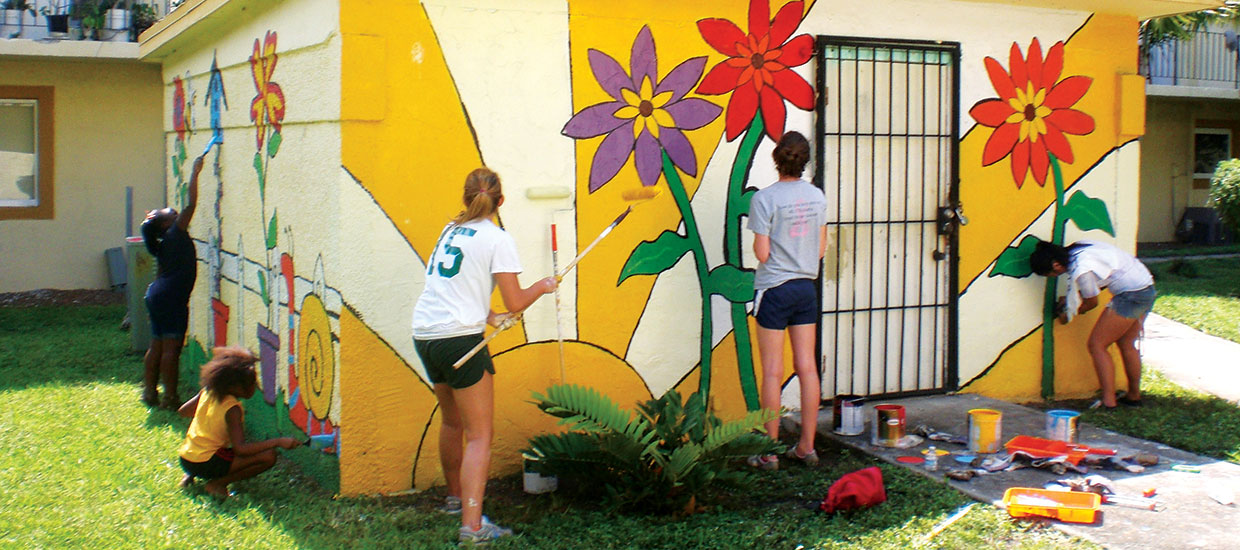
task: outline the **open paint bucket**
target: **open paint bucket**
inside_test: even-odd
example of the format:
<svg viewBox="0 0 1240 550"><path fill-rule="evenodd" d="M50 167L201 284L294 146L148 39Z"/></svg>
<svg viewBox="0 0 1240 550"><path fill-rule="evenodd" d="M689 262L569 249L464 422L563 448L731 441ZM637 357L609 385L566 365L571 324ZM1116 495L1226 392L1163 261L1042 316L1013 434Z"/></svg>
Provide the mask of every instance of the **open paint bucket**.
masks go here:
<svg viewBox="0 0 1240 550"><path fill-rule="evenodd" d="M555 491L558 487L558 478L555 476L546 476L534 471L531 466L533 460L525 459L523 465L523 488L526 493L533 494L541 494Z"/></svg>
<svg viewBox="0 0 1240 550"><path fill-rule="evenodd" d="M864 429L864 409L863 404L864 398L856 395L837 395L833 400L833 423L832 428L835 434L850 436L862 435Z"/></svg>
<svg viewBox="0 0 1240 550"><path fill-rule="evenodd" d="M999 451L1001 436L1001 424L1002 412L991 409L970 409L968 413L969 436L968 441L968 451L975 453L993 453Z"/></svg>
<svg viewBox="0 0 1240 550"><path fill-rule="evenodd" d="M1046 435L1047 439L1072 443L1076 443L1077 433L1077 422L1081 413L1070 410L1051 410L1046 413Z"/></svg>
<svg viewBox="0 0 1240 550"><path fill-rule="evenodd" d="M875 406L874 433L872 440L872 444L889 447L896 447L905 434L905 411L903 406L891 404L881 404Z"/></svg>

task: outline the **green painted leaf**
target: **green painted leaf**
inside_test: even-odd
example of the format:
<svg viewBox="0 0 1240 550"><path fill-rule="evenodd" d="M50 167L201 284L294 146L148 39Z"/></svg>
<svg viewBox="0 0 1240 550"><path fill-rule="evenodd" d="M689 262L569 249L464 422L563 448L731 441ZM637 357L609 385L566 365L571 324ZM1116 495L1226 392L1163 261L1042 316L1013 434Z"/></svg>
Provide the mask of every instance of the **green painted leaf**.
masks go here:
<svg viewBox="0 0 1240 550"><path fill-rule="evenodd" d="M184 141L178 139L175 143L175 157L178 162L182 163L187 159L187 154L185 146Z"/></svg>
<svg viewBox="0 0 1240 550"><path fill-rule="evenodd" d="M261 269L257 272L259 283L261 297L265 305L269 306L271 302L268 292L267 282L265 274Z"/></svg>
<svg viewBox="0 0 1240 550"><path fill-rule="evenodd" d="M272 157L276 156L282 141L281 133L274 131L268 141L267 152L268 156Z"/></svg>
<svg viewBox="0 0 1240 550"><path fill-rule="evenodd" d="M1114 237L1114 231L1105 201L1090 197L1081 191L1076 191L1068 200L1063 208L1064 218L1071 220L1081 231L1101 230Z"/></svg>
<svg viewBox="0 0 1240 550"><path fill-rule="evenodd" d="M654 275L671 268L685 254L690 250L690 243L689 239L673 231L668 230L659 235L654 241L643 241L636 246L622 269L617 282L618 285L633 275Z"/></svg>
<svg viewBox="0 0 1240 550"><path fill-rule="evenodd" d="M266 245L268 249L274 249L277 241L277 216L276 211L273 210L273 214L268 225L266 239Z"/></svg>
<svg viewBox="0 0 1240 550"><path fill-rule="evenodd" d="M710 272L709 278L706 284L710 294L717 294L722 295L730 301L736 303L743 303L753 300L754 296L753 284L754 280L754 273L742 270L732 264L724 264L717 267Z"/></svg>
<svg viewBox="0 0 1240 550"><path fill-rule="evenodd" d="M263 168L263 160L261 154L256 152L253 162L253 165L257 173L260 190L260 196L265 197L265 176Z"/></svg>
<svg viewBox="0 0 1240 550"><path fill-rule="evenodd" d="M181 171L181 165L177 162L177 158L175 155L170 158L172 171L174 178L180 181L183 177Z"/></svg>
<svg viewBox="0 0 1240 550"><path fill-rule="evenodd" d="M1036 237L1027 234L1020 242L1017 247L1008 247L1000 254L988 276L993 277L1000 275L1017 278L1024 278L1033 274L1029 259L1038 241Z"/></svg>

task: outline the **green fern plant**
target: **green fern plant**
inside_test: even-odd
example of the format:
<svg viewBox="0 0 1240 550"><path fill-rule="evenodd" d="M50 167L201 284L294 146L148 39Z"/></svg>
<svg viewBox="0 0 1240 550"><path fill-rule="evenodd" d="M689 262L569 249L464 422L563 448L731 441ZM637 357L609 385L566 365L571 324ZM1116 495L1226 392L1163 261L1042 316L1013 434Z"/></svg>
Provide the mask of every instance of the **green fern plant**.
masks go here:
<svg viewBox="0 0 1240 550"><path fill-rule="evenodd" d="M772 454L784 450L778 443L753 431L779 415L775 410L752 411L740 419L724 422L711 411L699 393L693 393L686 401L673 389L661 397L638 404L636 414L622 409L613 401L592 388L574 385L556 385L546 389L546 395L534 394L535 403L544 412L561 418L560 424L568 426L568 432L536 435L523 453L533 471L577 481L579 487L602 487L607 501L614 509L642 509L664 513L690 514L700 510L703 491L714 485L743 486L754 479L750 471L733 468L738 459L755 454Z"/></svg>

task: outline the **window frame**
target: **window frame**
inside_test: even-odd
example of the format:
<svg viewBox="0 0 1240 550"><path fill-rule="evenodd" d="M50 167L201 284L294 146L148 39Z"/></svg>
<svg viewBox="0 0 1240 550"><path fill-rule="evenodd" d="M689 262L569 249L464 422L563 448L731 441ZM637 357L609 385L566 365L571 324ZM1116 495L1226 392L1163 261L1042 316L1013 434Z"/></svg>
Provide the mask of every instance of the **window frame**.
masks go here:
<svg viewBox="0 0 1240 550"><path fill-rule="evenodd" d="M1199 160L1197 146L1197 136L1202 135L1224 135L1227 139L1226 150L1227 154L1227 158L1231 158L1231 153L1234 146L1233 140L1236 139L1231 129L1227 128L1201 127L1196 127L1193 131L1193 148L1192 152L1193 170L1193 177L1196 179L1204 179L1208 180L1213 178L1213 171L1207 173L1197 172L1196 168Z"/></svg>
<svg viewBox="0 0 1240 550"><path fill-rule="evenodd" d="M34 101L35 105L35 128L36 144L35 190L36 204L26 204L0 205L0 220L11 219L52 219L54 215L54 89L50 86L0 86L0 100Z"/></svg>

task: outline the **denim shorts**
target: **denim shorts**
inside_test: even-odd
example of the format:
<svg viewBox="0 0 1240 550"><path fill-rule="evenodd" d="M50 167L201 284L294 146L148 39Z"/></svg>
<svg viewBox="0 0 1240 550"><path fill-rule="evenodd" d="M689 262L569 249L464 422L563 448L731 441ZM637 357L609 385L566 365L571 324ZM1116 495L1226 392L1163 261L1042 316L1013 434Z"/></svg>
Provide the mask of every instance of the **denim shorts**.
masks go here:
<svg viewBox="0 0 1240 550"><path fill-rule="evenodd" d="M799 325L816 324L820 315L814 281L809 279L793 279L785 282L776 287L760 290L757 297L757 309L755 315L758 324L765 329L782 330L791 325Z"/></svg>
<svg viewBox="0 0 1240 550"><path fill-rule="evenodd" d="M1138 319L1150 312L1155 300L1156 294L1155 287L1151 285L1143 289L1115 294L1107 306L1122 317L1130 319Z"/></svg>

